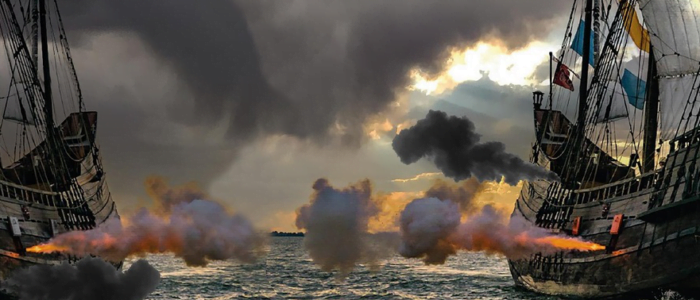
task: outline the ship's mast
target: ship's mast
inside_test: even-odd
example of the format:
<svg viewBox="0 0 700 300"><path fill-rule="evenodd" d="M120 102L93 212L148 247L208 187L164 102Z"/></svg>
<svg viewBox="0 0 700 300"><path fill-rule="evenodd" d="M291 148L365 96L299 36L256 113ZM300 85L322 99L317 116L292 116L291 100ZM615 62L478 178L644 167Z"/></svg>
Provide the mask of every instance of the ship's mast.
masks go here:
<svg viewBox="0 0 700 300"><path fill-rule="evenodd" d="M601 30L600 28L601 14L601 0L593 0L595 1L593 14L594 20L594 58L594 62L596 65L599 59L600 51Z"/></svg>
<svg viewBox="0 0 700 300"><path fill-rule="evenodd" d="M592 33L591 26L593 17L592 13L593 7L593 0L586 0L585 13L585 23L583 35L583 51L582 68L580 81L578 115L574 144L570 154L573 161L576 161L582 152L585 139L585 122L587 110L589 62L589 58L591 54L591 47ZM576 164L570 164L574 171L567 176L571 183L575 183L577 180L577 174Z"/></svg>
<svg viewBox="0 0 700 300"><path fill-rule="evenodd" d="M656 65L652 45L649 49L647 87L647 96L645 100L644 122L644 126L643 159L642 173L645 173L653 171L655 167L655 149L657 136L658 120L659 90L659 85L658 80L656 77Z"/></svg>
<svg viewBox="0 0 700 300"><path fill-rule="evenodd" d="M578 121L577 125L579 133L579 138L583 140L583 128L585 127L586 107L586 102L588 94L588 85L589 62L591 43L591 37L592 31L590 26L592 23L593 15L592 17L593 0L586 0L585 15L585 22L583 40L583 55L581 77L579 92L579 98Z"/></svg>
<svg viewBox="0 0 700 300"><path fill-rule="evenodd" d="M46 127L46 136L49 147L52 148L53 140L54 121L53 120L52 85L50 73L50 67L48 47L47 21L46 14L46 0L38 0L40 25L42 62L44 86L44 108Z"/></svg>
<svg viewBox="0 0 700 300"><path fill-rule="evenodd" d="M31 46L31 56L35 66L37 72L38 74L38 47L39 37L38 39L39 31L39 23L38 0L30 0L31 18L31 37L32 41Z"/></svg>

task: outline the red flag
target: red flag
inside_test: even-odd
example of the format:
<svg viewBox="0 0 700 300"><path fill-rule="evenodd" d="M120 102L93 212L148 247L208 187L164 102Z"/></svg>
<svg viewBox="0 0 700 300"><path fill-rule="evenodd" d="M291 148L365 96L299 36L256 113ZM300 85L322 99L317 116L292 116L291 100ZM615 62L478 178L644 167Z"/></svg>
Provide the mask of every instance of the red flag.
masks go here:
<svg viewBox="0 0 700 300"><path fill-rule="evenodd" d="M568 67L562 63L559 63L559 67L556 71L554 77L553 83L570 90L574 92L574 86L572 81L570 78L570 71Z"/></svg>

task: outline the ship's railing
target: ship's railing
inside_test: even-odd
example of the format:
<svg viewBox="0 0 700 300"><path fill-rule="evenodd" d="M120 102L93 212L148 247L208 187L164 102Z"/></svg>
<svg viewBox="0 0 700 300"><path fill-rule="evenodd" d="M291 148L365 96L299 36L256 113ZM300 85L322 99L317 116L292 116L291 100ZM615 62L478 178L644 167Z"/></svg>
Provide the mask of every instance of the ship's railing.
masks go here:
<svg viewBox="0 0 700 300"><path fill-rule="evenodd" d="M19 185L9 182L0 180L0 197L10 199L28 204L38 203L49 206L53 205L54 198L60 195L55 192L41 190Z"/></svg>
<svg viewBox="0 0 700 300"><path fill-rule="evenodd" d="M660 172L660 178L655 187L654 196L650 202L649 207L650 210L680 201L688 200L690 198L697 198L700 188L698 184L700 181L700 170L696 166L700 152L700 136L696 133L700 131L700 126L672 140L670 152L667 157L665 165Z"/></svg>
<svg viewBox="0 0 700 300"><path fill-rule="evenodd" d="M632 178L609 184L591 188L572 191L567 191L562 194L558 194L556 198L567 198L561 203L551 203L550 195L537 194L538 196L549 203L551 207L573 207L584 204L602 201L608 199L612 199L645 191L651 193L655 183L660 182L661 178L659 172L655 171ZM522 196L531 198L534 197L535 189L529 185Z"/></svg>
<svg viewBox="0 0 700 300"><path fill-rule="evenodd" d="M683 149L690 145L700 142L700 134L698 134L700 131L700 127L697 127L684 133L676 137L669 141L672 146L670 147L675 148L677 143L679 149Z"/></svg>
<svg viewBox="0 0 700 300"><path fill-rule="evenodd" d="M573 191L572 195L575 199L575 204L583 204L606 199L610 199L636 193L642 191L651 189L656 181L659 180L659 172L655 171L632 178L609 184L592 188Z"/></svg>

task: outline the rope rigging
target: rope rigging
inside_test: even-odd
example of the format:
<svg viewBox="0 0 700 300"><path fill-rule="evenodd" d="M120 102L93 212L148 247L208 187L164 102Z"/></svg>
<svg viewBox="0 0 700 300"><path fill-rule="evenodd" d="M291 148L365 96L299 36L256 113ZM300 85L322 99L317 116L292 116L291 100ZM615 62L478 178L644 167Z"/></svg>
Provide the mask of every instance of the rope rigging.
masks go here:
<svg viewBox="0 0 700 300"><path fill-rule="evenodd" d="M82 93L68 43L57 1L43 0L0 0L0 29L9 66L9 75L0 77L9 79L3 105L3 116L0 120L0 162L15 162L10 165L0 163L0 190L6 184L16 184L54 191L57 195L47 204L60 215L63 225L69 230L93 228L96 224L95 216L111 203L111 196L106 182L94 135L96 118L86 113ZM16 122L9 123L10 107L16 103L19 108ZM7 205L0 203L0 216L15 213L8 210ZM41 44L37 46L38 40L35 35L37 27L41 28ZM41 48L41 61L33 52ZM58 121L65 119L64 123L53 124L54 115ZM43 78L40 73L40 66L44 69Z"/></svg>

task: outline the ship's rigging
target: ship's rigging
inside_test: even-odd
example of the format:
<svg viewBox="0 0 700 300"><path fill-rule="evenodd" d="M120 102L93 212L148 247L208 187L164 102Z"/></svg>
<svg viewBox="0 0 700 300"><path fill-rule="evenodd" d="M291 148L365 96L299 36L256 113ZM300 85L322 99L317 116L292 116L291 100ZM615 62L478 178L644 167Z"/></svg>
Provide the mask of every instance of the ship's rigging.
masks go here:
<svg viewBox="0 0 700 300"><path fill-rule="evenodd" d="M555 85L549 96L549 107L554 111L561 111L569 120L578 120L571 126L567 141L547 157L547 151L540 151L535 155L546 155L536 160L549 168L553 158L560 158L558 167L568 187L594 186L598 176L605 164L599 163L601 158L605 159L611 169L604 172L616 172L625 176L634 176L654 170L670 150L670 140L695 126L700 108L695 105L697 78L700 56L692 46L698 39L697 18L682 5L696 5L686 1L584 0L584 8L580 8L575 0L561 49L555 54L557 63L576 68L579 76L572 78L578 89L575 93ZM691 21L661 21L656 25L650 21L654 11L669 11ZM681 49L669 46L679 44L684 37L673 34L673 28L688 30L695 27L694 32ZM637 83L641 95L630 94L629 85L630 79ZM583 62L590 52L591 65ZM668 5L668 9L659 10L659 5ZM678 101L680 93L688 101ZM665 20L663 15L657 13L659 20ZM640 98L633 103L631 99L636 96ZM620 84L624 80L627 86Z"/></svg>
<svg viewBox="0 0 700 300"><path fill-rule="evenodd" d="M3 113L0 122L0 163L2 167L0 179L16 184L59 194L49 206L56 207L66 230L83 230L92 228L103 220L95 220L95 212L103 209L101 200L98 207L91 206L90 202L104 197L109 200L109 192L103 178L104 172L95 140L96 122L96 113L86 111L80 86L72 58L57 0L0 0L0 33L3 39L7 63L0 66L4 73L0 77L8 80L7 85L0 87L0 93L4 93Z"/></svg>
<svg viewBox="0 0 700 300"><path fill-rule="evenodd" d="M700 3L695 0L586 0L582 9L578 0L574 3L562 46L556 57L557 66L547 106L542 92L534 92L536 140L531 161L560 174L563 182L536 181L525 184L514 210L514 217L522 217L540 227L564 232L606 245L606 252L588 255L574 252L562 252L556 255L535 255L526 260L510 260L511 272L517 284L545 293L570 296L612 296L640 292L650 288L676 288L695 297L700 295L700 259L697 235L700 230L700 170L696 163L700 158L700 48ZM591 80L568 78L568 69L583 73L588 66L593 68Z"/></svg>

